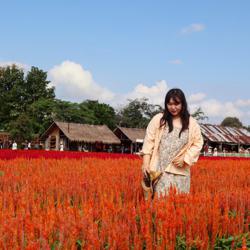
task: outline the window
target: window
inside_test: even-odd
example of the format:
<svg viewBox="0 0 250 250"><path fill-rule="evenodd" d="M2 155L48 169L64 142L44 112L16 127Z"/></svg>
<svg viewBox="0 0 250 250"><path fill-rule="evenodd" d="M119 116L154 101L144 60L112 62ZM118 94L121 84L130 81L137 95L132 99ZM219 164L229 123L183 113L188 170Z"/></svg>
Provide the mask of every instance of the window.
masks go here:
<svg viewBox="0 0 250 250"><path fill-rule="evenodd" d="M50 141L50 148L51 150L56 149L56 136L51 136Z"/></svg>

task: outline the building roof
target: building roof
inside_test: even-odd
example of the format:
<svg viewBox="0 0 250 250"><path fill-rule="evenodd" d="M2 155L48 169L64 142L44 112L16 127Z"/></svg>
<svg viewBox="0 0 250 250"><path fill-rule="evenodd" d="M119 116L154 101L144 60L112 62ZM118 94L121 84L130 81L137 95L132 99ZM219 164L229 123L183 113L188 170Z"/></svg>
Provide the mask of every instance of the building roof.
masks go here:
<svg viewBox="0 0 250 250"><path fill-rule="evenodd" d="M0 130L0 135L5 136L10 136L10 133L9 132L1 131Z"/></svg>
<svg viewBox="0 0 250 250"><path fill-rule="evenodd" d="M70 141L74 141L91 143L100 142L107 144L118 144L122 143L120 141L106 125L98 125L80 124L76 123L60 122L55 121L47 130L41 137L41 138L45 138L56 125Z"/></svg>
<svg viewBox="0 0 250 250"><path fill-rule="evenodd" d="M128 128L117 126L117 128L121 130L121 131L127 138L133 142L142 142L144 139L146 131L145 129L137 128Z"/></svg>
<svg viewBox="0 0 250 250"><path fill-rule="evenodd" d="M229 127L226 127L218 125L204 124L200 124L202 134L209 140L213 142L217 142L230 143L236 144L240 143L241 144L250 144L250 133L246 130L241 128L241 129Z"/></svg>

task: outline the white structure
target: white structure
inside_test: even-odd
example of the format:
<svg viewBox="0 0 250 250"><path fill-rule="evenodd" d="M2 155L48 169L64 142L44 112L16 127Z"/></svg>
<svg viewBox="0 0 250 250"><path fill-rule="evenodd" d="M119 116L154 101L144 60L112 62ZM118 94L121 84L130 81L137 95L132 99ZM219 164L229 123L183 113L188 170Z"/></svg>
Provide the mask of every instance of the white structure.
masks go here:
<svg viewBox="0 0 250 250"><path fill-rule="evenodd" d="M17 150L17 143L14 141L12 145L12 150Z"/></svg>

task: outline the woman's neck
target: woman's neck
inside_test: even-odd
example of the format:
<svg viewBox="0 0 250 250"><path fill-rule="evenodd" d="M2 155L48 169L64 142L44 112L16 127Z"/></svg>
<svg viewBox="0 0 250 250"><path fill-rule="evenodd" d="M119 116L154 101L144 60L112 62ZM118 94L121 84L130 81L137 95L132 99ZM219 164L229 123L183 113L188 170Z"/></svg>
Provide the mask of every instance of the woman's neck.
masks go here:
<svg viewBox="0 0 250 250"><path fill-rule="evenodd" d="M176 116L174 117L173 118L173 127L181 128L182 126L182 122L180 116Z"/></svg>
<svg viewBox="0 0 250 250"><path fill-rule="evenodd" d="M173 116L172 118L173 122L175 120L181 120L181 118L178 114L178 116Z"/></svg>

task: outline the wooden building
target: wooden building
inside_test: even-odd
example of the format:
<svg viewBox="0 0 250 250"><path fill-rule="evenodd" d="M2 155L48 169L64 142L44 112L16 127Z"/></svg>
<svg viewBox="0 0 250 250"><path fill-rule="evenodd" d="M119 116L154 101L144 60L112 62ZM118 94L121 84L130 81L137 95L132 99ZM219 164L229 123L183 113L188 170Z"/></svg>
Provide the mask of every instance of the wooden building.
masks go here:
<svg viewBox="0 0 250 250"><path fill-rule="evenodd" d="M105 125L97 125L81 124L64 122L60 122L55 121L51 125L41 137L44 142L45 150L67 150L90 151L113 151L116 145L121 143L120 141L109 128Z"/></svg>
<svg viewBox="0 0 250 250"><path fill-rule="evenodd" d="M206 124L200 124L201 128L201 130L204 140L205 144L204 142L205 147L210 147L213 149L217 148L216 149L220 152L226 151L227 152L231 152L240 153L240 150L248 149L250 146L250 133L245 129L241 128L223 127L225 126Z"/></svg>
<svg viewBox="0 0 250 250"><path fill-rule="evenodd" d="M204 140L204 144L203 153L209 147L212 151L216 148L219 152L225 152L230 153L228 152L241 153L241 151L246 152L248 150L250 154L250 132L245 129L241 128L234 128L208 124L200 124L201 128L202 135ZM113 131L116 135L121 141L121 147L124 148L124 152L128 153L132 153L137 152L141 149L145 135L146 130L144 129L130 128L126 128L117 126L117 128Z"/></svg>
<svg viewBox="0 0 250 250"><path fill-rule="evenodd" d="M9 148L11 144L11 140L10 135L8 132L0 131L0 149L5 149Z"/></svg>
<svg viewBox="0 0 250 250"><path fill-rule="evenodd" d="M120 139L121 143L121 145L120 152L125 153L134 153L139 152L142 147L142 146L146 131L145 129L137 128L128 128L117 126L115 130L114 129L114 134Z"/></svg>

